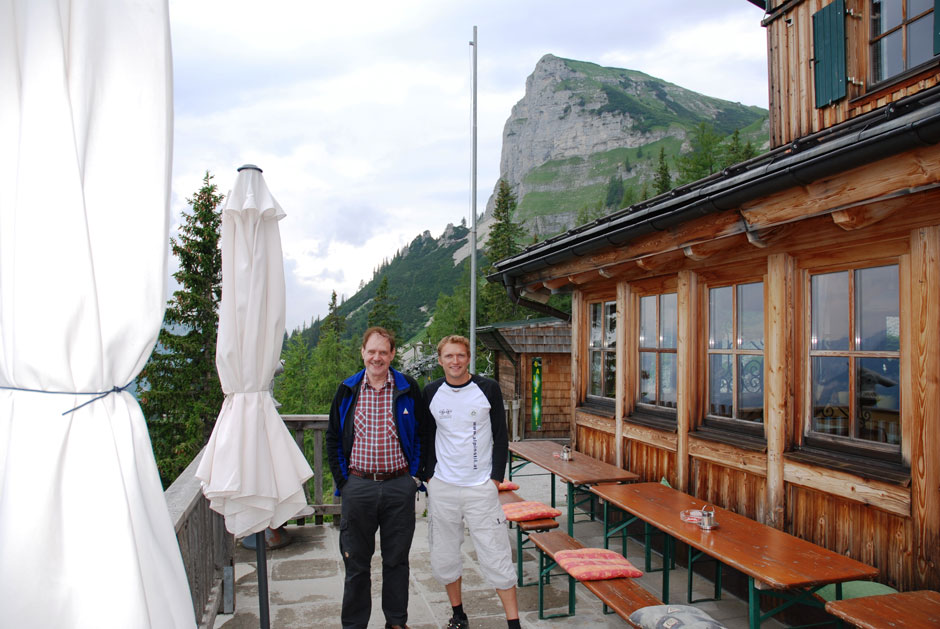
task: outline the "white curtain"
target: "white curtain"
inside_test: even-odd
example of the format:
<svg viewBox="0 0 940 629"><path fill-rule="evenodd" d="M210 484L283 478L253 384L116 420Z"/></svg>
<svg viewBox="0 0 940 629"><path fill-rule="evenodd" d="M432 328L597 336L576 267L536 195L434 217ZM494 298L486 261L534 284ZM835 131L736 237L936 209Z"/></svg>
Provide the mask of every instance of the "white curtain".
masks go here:
<svg viewBox="0 0 940 629"><path fill-rule="evenodd" d="M7 627L112 628L121 629L195 627L194 613L181 557L162 491L144 418L132 394L112 390L132 382L153 349L164 312L172 131L172 77L167 0L0 0L0 609L0 624ZM102 397L76 394L112 391Z"/></svg>
<svg viewBox="0 0 940 629"><path fill-rule="evenodd" d="M228 531L239 537L277 527L301 512L308 513L302 484L314 474L278 413L269 389L278 363L285 332L285 286L282 249L278 224L285 214L270 192L259 169L246 167L241 169L223 207L221 238L222 258L222 293L216 361L222 387L226 397L196 474L203 482L203 489L214 510L224 515Z"/></svg>

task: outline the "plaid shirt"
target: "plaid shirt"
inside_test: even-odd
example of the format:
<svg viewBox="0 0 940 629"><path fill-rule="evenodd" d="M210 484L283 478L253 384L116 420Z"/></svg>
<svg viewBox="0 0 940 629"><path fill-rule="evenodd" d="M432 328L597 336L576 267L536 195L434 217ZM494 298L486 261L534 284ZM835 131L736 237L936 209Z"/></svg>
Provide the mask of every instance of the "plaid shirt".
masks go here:
<svg viewBox="0 0 940 629"><path fill-rule="evenodd" d="M394 386L390 370L385 385L378 391L368 384L368 377L363 377L359 396L354 415L354 438L350 460L350 467L364 473L390 473L409 467L402 451L392 406Z"/></svg>

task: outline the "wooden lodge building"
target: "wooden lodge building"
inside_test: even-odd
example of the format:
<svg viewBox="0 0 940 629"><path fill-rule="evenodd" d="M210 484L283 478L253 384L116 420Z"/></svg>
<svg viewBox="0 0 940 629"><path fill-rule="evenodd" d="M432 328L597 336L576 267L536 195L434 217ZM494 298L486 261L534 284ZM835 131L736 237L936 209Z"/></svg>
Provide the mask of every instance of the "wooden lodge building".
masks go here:
<svg viewBox="0 0 940 629"><path fill-rule="evenodd" d="M499 383L504 400L519 401L515 416L519 426L514 428L510 436L522 438L568 439L570 435L571 399L571 362L570 323L556 318L544 318L488 325L477 329L477 337L495 356L494 377ZM533 373L536 360L539 364L542 397L537 402L540 411L537 420L533 419Z"/></svg>
<svg viewBox="0 0 940 629"><path fill-rule="evenodd" d="M576 449L638 473L645 481L665 478L682 490L879 568L879 580L900 590L940 589L940 87L940 0L767 0L750 0L764 9L768 45L771 151L759 157L535 245L498 263L491 281L501 281L518 302L536 306L553 292L572 293L570 435Z"/></svg>

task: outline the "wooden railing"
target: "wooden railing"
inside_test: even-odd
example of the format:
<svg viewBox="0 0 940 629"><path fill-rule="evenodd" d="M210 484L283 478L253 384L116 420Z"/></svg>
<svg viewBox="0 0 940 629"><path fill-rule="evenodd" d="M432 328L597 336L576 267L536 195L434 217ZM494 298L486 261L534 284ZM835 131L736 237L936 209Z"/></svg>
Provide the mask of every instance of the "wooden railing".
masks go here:
<svg viewBox="0 0 940 629"><path fill-rule="evenodd" d="M165 498L176 533L191 593L195 615L200 627L212 627L217 613L221 607L223 613L232 613L234 606L234 537L226 531L223 517L209 508L209 502L203 495L200 482L195 476L195 472L203 455L203 449L165 492Z"/></svg>
<svg viewBox="0 0 940 629"><path fill-rule="evenodd" d="M281 415L282 419L292 433L297 444L301 451L306 453L304 446L305 432L312 431L313 440L311 465L314 475L307 483L304 489L308 504L312 506L314 511L312 517L316 524L323 524L324 515L340 516L341 512L340 498L332 495L335 490L335 480L327 492L327 496L332 497L333 502L326 502L324 498L323 481L324 476L323 441L328 422L328 415ZM333 522L337 525L339 518L333 517Z"/></svg>
<svg viewBox="0 0 940 629"><path fill-rule="evenodd" d="M165 492L165 498L177 537L190 588L194 610L200 629L212 627L217 613L232 613L234 609L234 537L226 531L223 517L209 508L209 502L202 493L201 483L194 475L204 453L204 448ZM338 496L335 504L325 502L323 486L323 441L328 419L326 415L283 415L283 419L303 452L305 431L312 431L313 442L311 467L315 473L304 488L307 501L315 509L312 516L317 524L322 524L325 515L339 516L341 509ZM340 519L335 516L334 525Z"/></svg>

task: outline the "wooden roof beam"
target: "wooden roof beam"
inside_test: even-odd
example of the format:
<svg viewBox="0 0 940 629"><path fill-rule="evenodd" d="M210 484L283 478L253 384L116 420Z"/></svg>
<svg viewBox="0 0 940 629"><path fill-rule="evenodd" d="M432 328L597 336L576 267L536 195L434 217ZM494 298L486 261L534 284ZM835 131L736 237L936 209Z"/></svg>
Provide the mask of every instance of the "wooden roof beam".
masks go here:
<svg viewBox="0 0 940 629"><path fill-rule="evenodd" d="M552 291L556 291L562 287L570 283L568 276L562 276L564 277L555 278L550 280L546 280L541 283L544 287Z"/></svg>
<svg viewBox="0 0 940 629"><path fill-rule="evenodd" d="M590 270L584 272L568 276L569 281L577 285L581 285L601 277L599 270Z"/></svg>
<svg viewBox="0 0 940 629"><path fill-rule="evenodd" d="M683 248L657 255L641 258L636 260L636 264L641 268L648 272L656 272L676 266L686 257Z"/></svg>
<svg viewBox="0 0 940 629"><path fill-rule="evenodd" d="M864 228L879 222L889 217L899 210L910 204L910 199L906 196L887 199L850 208L842 209L832 212L831 216L834 223L844 230L849 231Z"/></svg>
<svg viewBox="0 0 940 629"><path fill-rule="evenodd" d="M540 288L533 290L534 286L524 288L520 293L520 297L543 304L547 303L552 294L550 290L544 288Z"/></svg>

